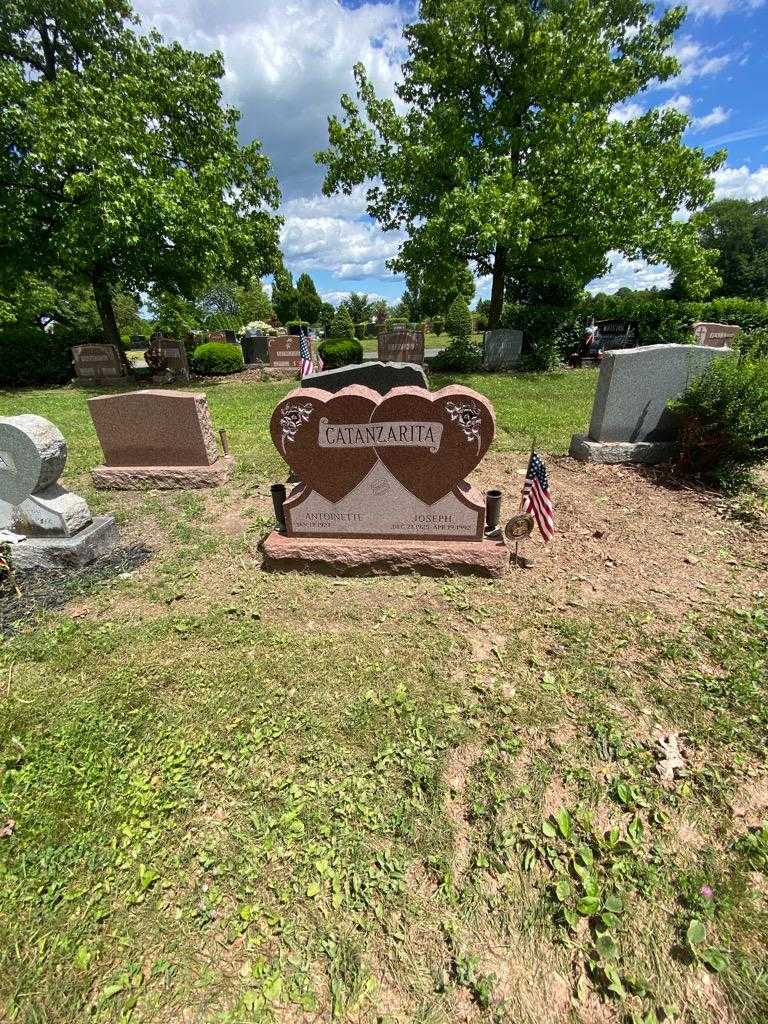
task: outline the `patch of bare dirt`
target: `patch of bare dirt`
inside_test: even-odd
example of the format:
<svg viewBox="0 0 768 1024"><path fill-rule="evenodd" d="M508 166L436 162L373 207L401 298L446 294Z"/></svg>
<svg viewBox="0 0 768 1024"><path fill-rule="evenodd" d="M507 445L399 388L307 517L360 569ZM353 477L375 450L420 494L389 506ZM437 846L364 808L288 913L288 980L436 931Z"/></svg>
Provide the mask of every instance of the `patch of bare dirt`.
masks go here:
<svg viewBox="0 0 768 1024"><path fill-rule="evenodd" d="M514 592L516 603L544 596L560 611L606 603L655 608L677 618L689 607L712 604L728 608L748 602L755 592L763 589L768 560L768 530L746 526L723 515L721 497L675 484L664 468L582 464L566 456L547 456L547 462L554 505L557 533L547 546L537 534L522 546L522 553L535 561L535 571L512 570L503 585ZM480 489L499 485L506 494L502 520L517 511L526 458L515 453L489 453L472 480Z"/></svg>
<svg viewBox="0 0 768 1024"><path fill-rule="evenodd" d="M466 744L452 750L447 757L444 772L444 783L447 790L445 810L452 827L454 852L453 863L453 872L454 882L458 888L469 865L471 853L471 827L467 817L467 799L466 794L469 771L480 755L480 748L473 744Z"/></svg>
<svg viewBox="0 0 768 1024"><path fill-rule="evenodd" d="M759 826L768 819L768 777L762 777L745 783L738 791L732 802L732 812L735 818L743 823L748 829Z"/></svg>

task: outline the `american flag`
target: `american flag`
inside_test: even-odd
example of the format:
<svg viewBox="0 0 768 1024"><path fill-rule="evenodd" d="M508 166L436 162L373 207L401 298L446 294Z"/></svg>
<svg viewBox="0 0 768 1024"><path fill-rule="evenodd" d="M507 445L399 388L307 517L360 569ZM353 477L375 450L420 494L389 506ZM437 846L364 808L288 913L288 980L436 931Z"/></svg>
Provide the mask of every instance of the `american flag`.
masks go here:
<svg viewBox="0 0 768 1024"><path fill-rule="evenodd" d="M549 490L548 474L545 465L539 456L533 451L529 464L523 489L523 511L529 512L533 515L545 542L549 541L554 535L554 528L553 507Z"/></svg>
<svg viewBox="0 0 768 1024"><path fill-rule="evenodd" d="M300 377L302 378L315 372L315 364L313 359L314 339L311 333L308 339L302 328L300 335L300 355L301 359L300 372ZM317 352L317 371L322 371L324 363Z"/></svg>
<svg viewBox="0 0 768 1024"><path fill-rule="evenodd" d="M314 373L314 365L311 346L303 330L300 333L300 355L301 359L300 370L300 377L303 378L308 375Z"/></svg>

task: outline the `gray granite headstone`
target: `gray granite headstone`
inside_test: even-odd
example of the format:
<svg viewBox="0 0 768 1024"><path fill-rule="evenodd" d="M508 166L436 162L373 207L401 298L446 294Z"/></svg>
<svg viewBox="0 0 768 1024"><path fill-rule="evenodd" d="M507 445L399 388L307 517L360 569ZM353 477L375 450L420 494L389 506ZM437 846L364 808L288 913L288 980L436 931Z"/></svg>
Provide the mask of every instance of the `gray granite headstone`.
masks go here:
<svg viewBox="0 0 768 1024"><path fill-rule="evenodd" d="M266 336L259 336L246 334L241 341L245 364L267 363L269 359L269 338Z"/></svg>
<svg viewBox="0 0 768 1024"><path fill-rule="evenodd" d="M483 363L486 369L493 370L511 369L520 363L523 338L523 332L515 329L501 328L485 332L483 346Z"/></svg>
<svg viewBox="0 0 768 1024"><path fill-rule="evenodd" d="M731 349L718 349L695 345L665 344L606 352L602 361L588 435L573 435L570 454L581 460L611 462L656 462L671 455L677 438L677 425L675 417L667 408L668 403L682 394L691 381L702 375L713 359L731 355Z"/></svg>
<svg viewBox="0 0 768 1024"><path fill-rule="evenodd" d="M384 396L395 387L408 386L429 389L424 368L412 363L371 361L359 364L354 364L334 369L326 370L306 376L301 380L301 388L313 387L334 393L352 384L364 385Z"/></svg>
<svg viewBox="0 0 768 1024"><path fill-rule="evenodd" d="M0 540L11 541L11 562L15 569L44 568L59 565L82 565L114 548L118 541L114 517L93 517L85 500L60 486L58 480L66 464L67 450L63 436L52 423L34 414L0 418Z"/></svg>

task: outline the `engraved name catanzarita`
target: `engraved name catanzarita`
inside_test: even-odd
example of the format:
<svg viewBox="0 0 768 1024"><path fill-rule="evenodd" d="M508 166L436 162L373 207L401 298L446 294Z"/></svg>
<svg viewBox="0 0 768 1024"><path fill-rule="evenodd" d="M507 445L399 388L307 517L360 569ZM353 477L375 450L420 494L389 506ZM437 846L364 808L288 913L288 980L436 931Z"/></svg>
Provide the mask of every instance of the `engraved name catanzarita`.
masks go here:
<svg viewBox="0 0 768 1024"><path fill-rule="evenodd" d="M358 448L403 446L408 447L427 447L433 454L439 450L442 436L443 424L437 422L397 421L376 423L342 424L330 423L327 418L321 418L319 427L318 444L320 448Z"/></svg>

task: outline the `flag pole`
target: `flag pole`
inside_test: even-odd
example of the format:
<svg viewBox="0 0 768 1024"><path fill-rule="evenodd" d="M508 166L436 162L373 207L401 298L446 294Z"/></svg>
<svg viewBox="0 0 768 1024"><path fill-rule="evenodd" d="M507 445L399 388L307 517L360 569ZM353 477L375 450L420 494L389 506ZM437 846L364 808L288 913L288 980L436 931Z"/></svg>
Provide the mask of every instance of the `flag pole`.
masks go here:
<svg viewBox="0 0 768 1024"><path fill-rule="evenodd" d="M522 510L524 502L524 493L525 481L529 473L535 452L536 437L532 434L531 450L524 480L524 486L521 490L520 501L520 510ZM519 541L516 539L515 546L515 564L518 569L520 567L518 555L519 545Z"/></svg>

